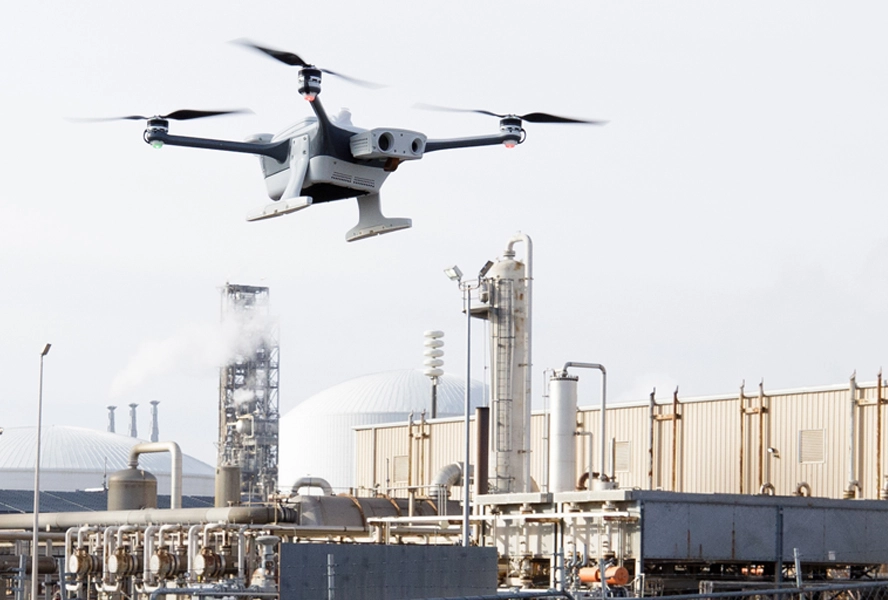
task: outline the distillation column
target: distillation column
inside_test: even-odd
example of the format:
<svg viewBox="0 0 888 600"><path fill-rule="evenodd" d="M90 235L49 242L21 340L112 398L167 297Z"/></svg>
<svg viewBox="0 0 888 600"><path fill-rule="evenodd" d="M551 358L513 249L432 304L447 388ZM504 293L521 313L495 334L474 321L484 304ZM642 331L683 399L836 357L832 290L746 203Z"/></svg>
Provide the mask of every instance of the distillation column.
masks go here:
<svg viewBox="0 0 888 600"><path fill-rule="evenodd" d="M220 386L218 464L220 469L239 467L241 474L241 494L264 500L276 489L277 482L279 413L279 349L276 324L269 314L269 291L267 287L226 284L222 290L222 313L223 325L234 341L227 364L220 368Z"/></svg>
<svg viewBox="0 0 888 600"><path fill-rule="evenodd" d="M490 325L491 368L489 479L489 492L494 493L517 493L531 491L529 468L531 395L530 390L530 325L531 260L532 250L530 238L520 234L511 240L503 254L482 279L480 292L482 308L473 310L475 316L487 319ZM516 261L513 246L517 241L526 243L527 262Z"/></svg>

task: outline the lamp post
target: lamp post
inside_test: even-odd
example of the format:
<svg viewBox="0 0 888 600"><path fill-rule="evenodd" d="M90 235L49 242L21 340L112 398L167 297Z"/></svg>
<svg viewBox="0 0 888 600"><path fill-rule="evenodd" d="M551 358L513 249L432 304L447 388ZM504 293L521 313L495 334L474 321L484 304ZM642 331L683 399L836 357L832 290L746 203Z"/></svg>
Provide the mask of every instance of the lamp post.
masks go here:
<svg viewBox="0 0 888 600"><path fill-rule="evenodd" d="M38 549L39 541L38 537L39 529L39 486L41 443L42 417L43 375L44 358L50 350L51 344L47 342L40 353L39 366L39 377L37 423L35 472L34 485L33 532L32 541L32 563L31 600L38 600Z"/></svg>
<svg viewBox="0 0 888 600"><path fill-rule="evenodd" d="M469 469L470 447L471 383L471 290L480 287L482 279L494 263L489 261L480 269L477 281L462 281L463 274L457 265L445 269L445 274L452 280L456 282L463 293L464 308L466 315L466 365L464 436L463 489L464 493L463 502L463 546L467 548L470 544L470 525L469 521L470 505Z"/></svg>
<svg viewBox="0 0 888 600"><path fill-rule="evenodd" d="M463 483L463 510L462 545L467 548L470 544L470 529L469 518L470 510L469 506L470 500L469 477L468 473L470 449L470 403L471 397L470 393L471 385L471 316L470 305L471 301L470 290L472 289L471 282L463 282L462 277L462 271L455 265L445 270L445 274L452 280L456 282L463 294L464 308L467 316L466 321L466 372L464 414L464 442Z"/></svg>

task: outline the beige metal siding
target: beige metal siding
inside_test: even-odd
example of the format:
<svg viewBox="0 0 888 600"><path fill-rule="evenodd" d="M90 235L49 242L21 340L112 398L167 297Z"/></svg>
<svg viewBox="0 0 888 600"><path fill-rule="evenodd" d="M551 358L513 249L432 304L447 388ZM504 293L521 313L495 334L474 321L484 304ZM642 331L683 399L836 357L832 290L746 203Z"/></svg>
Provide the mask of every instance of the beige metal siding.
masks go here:
<svg viewBox="0 0 888 600"><path fill-rule="evenodd" d="M741 493L756 494L764 484L772 484L777 495L795 494L800 483L808 483L814 496L841 498L849 483L849 433L851 402L849 387L838 386L828 389L776 392L745 390L742 412L739 396L678 401L678 421L673 420L673 403L669 401L655 403L652 421L650 405L617 405L607 408L607 471L610 476L615 442L628 452L629 470L617 473L619 486L701 493ZM408 444L407 424L375 427L375 451L372 428L357 431L357 484L366 489L389 487L393 456L411 456L411 484L425 486L444 465L463 461L463 420L449 419L426 424L428 435ZM880 475L877 468L877 416L888 419L884 402L878 405L875 385L859 385L855 410L855 478L860 482L863 498L879 498L880 484L888 467L884 452L887 423L882 424ZM598 471L600 462L599 407L588 407L577 411L578 431L593 434L576 436L577 480L589 468L588 451L591 443L593 471ZM534 414L531 421L531 476L541 490L547 489L547 422L545 414ZM822 452L823 461L801 460L801 432L808 432L809 452ZM472 426L472 465L475 461L474 422ZM673 430L675 435L675 468L673 472ZM653 448L650 452L651 427L653 432ZM649 475L650 458L654 467Z"/></svg>

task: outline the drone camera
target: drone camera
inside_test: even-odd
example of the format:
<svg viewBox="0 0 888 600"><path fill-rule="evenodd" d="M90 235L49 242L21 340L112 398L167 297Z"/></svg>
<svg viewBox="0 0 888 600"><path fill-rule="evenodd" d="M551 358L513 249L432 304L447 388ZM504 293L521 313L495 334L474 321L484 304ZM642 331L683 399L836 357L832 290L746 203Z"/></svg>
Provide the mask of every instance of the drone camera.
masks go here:
<svg viewBox="0 0 888 600"><path fill-rule="evenodd" d="M356 134L350 138L350 146L352 154L355 158L368 159L397 158L403 160L418 159L422 157L425 148L426 136L420 133L407 130L382 128L378 128Z"/></svg>

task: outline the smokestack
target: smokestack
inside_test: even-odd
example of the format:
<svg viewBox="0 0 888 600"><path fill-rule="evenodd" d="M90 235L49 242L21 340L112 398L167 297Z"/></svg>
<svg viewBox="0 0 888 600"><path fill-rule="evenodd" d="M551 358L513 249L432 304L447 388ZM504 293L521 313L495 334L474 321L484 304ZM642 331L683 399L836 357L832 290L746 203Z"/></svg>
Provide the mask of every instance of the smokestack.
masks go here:
<svg viewBox="0 0 888 600"><path fill-rule="evenodd" d="M117 407L115 406L107 406L109 422L107 431L115 434L115 417L114 412Z"/></svg>
<svg viewBox="0 0 888 600"><path fill-rule="evenodd" d="M157 406L160 402L155 400L150 402L151 406L151 411L152 421L150 439L151 442L159 442L158 414Z"/></svg>
<svg viewBox="0 0 888 600"><path fill-rule="evenodd" d="M138 436L137 430L137 426L136 407L139 405L135 403L129 403L130 411L130 437L137 438Z"/></svg>

